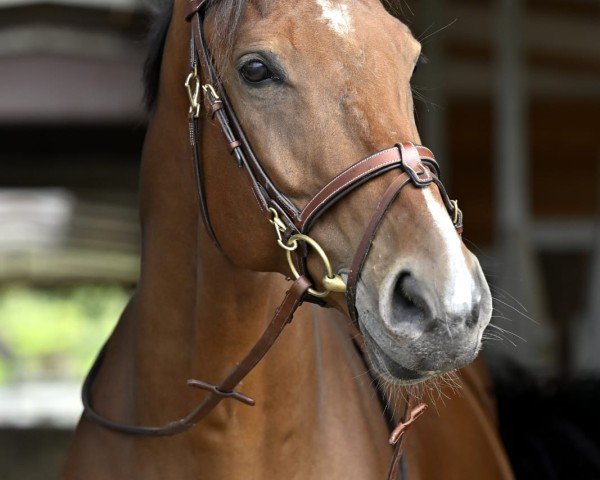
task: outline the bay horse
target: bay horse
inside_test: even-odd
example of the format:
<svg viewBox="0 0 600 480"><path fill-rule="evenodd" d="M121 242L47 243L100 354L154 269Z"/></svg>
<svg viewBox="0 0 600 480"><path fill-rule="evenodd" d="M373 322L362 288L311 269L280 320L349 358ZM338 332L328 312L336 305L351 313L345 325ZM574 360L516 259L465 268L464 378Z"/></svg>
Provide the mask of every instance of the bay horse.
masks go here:
<svg viewBox="0 0 600 480"><path fill-rule="evenodd" d="M64 471L64 479L242 478L351 479L413 478L508 479L512 475L497 435L485 375L480 365L468 367L457 380L463 392L419 418L404 445L403 461L387 467L394 453L385 440L390 433L373 380L365 368L363 349L373 374L388 390L401 391L467 365L475 359L491 314L491 297L479 263L461 242L462 214L443 189L434 155L420 144L414 119L410 80L421 50L408 28L375 0L175 0L172 4L161 57L160 76L143 152L141 173L142 265L138 287L83 387L85 412L78 426ZM401 422L400 436L423 408L410 410L411 395L389 398L388 411ZM281 275L292 277L291 288Z"/></svg>

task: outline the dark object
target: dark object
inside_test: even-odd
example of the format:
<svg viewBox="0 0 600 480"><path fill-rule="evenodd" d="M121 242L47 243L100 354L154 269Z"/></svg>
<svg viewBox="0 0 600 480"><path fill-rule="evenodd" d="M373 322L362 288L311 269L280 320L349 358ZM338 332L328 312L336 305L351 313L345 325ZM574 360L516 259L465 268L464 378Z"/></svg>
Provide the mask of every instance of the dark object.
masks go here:
<svg viewBox="0 0 600 480"><path fill-rule="evenodd" d="M158 91L161 70L161 66L168 28L172 18L173 3L172 0L162 0L155 7L151 13L151 20L149 32L147 37L148 53L144 66L144 70L143 75L145 88L144 95L144 102L148 110L152 110L156 102Z"/></svg>
<svg viewBox="0 0 600 480"><path fill-rule="evenodd" d="M600 416L597 409L600 404L600 379L584 379L559 382L555 381L540 382L520 367L511 365L496 382L496 396L498 404L500 432L517 479L595 480L600 479Z"/></svg>

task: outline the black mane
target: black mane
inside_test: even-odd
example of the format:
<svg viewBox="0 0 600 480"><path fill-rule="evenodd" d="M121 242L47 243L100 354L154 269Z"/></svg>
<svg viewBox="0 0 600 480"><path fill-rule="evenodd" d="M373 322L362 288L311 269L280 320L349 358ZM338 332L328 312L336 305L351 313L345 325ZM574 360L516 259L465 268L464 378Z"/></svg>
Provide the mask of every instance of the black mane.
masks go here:
<svg viewBox="0 0 600 480"><path fill-rule="evenodd" d="M144 101L148 110L152 110L155 104L157 98L162 59L166 38L173 11L173 0L160 0L154 4L150 14L151 18L147 39L148 49L148 53L145 61L143 73L144 89Z"/></svg>
<svg viewBox="0 0 600 480"><path fill-rule="evenodd" d="M157 0L151 12L151 18L148 36L148 53L144 67L145 103L149 111L153 108L157 99L162 59L167 34L173 13L173 0ZM237 30L249 0L209 0L209 8L215 17L215 23L218 27L214 29L213 37L209 40L219 54L226 57L230 53Z"/></svg>

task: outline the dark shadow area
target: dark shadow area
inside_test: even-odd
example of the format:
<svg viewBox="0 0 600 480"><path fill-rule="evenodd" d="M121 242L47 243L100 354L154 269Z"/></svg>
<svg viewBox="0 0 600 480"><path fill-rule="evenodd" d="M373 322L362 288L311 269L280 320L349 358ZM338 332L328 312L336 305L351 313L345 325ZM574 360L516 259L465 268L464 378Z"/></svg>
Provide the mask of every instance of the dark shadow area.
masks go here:
<svg viewBox="0 0 600 480"><path fill-rule="evenodd" d="M588 378L565 381L543 381L536 378L523 369L513 364L507 364L503 373L495 379L495 390L498 407L500 431L517 479L591 480L600 478L600 421L597 410L600 403L600 378Z"/></svg>

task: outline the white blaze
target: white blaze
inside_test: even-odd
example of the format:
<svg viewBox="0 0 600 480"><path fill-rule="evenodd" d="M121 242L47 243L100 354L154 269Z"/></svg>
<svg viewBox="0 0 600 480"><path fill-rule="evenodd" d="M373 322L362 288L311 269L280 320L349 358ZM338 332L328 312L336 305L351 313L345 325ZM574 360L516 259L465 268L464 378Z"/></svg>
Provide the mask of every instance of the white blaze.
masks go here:
<svg viewBox="0 0 600 480"><path fill-rule="evenodd" d="M322 19L326 21L331 29L336 33L341 36L347 35L353 31L352 22L348 7L346 4L335 2L332 0L316 0L317 4L322 8Z"/></svg>
<svg viewBox="0 0 600 480"><path fill-rule="evenodd" d="M448 282L444 287L445 294L444 298L445 306L448 310L456 312L463 308L466 313L472 304L472 293L473 283L472 276L466 264L466 260L461 248L462 244L444 206L437 202L433 196L430 188L426 188L421 190L425 198L426 204L436 226L436 231L443 239L445 246L445 252L442 253L447 262Z"/></svg>

